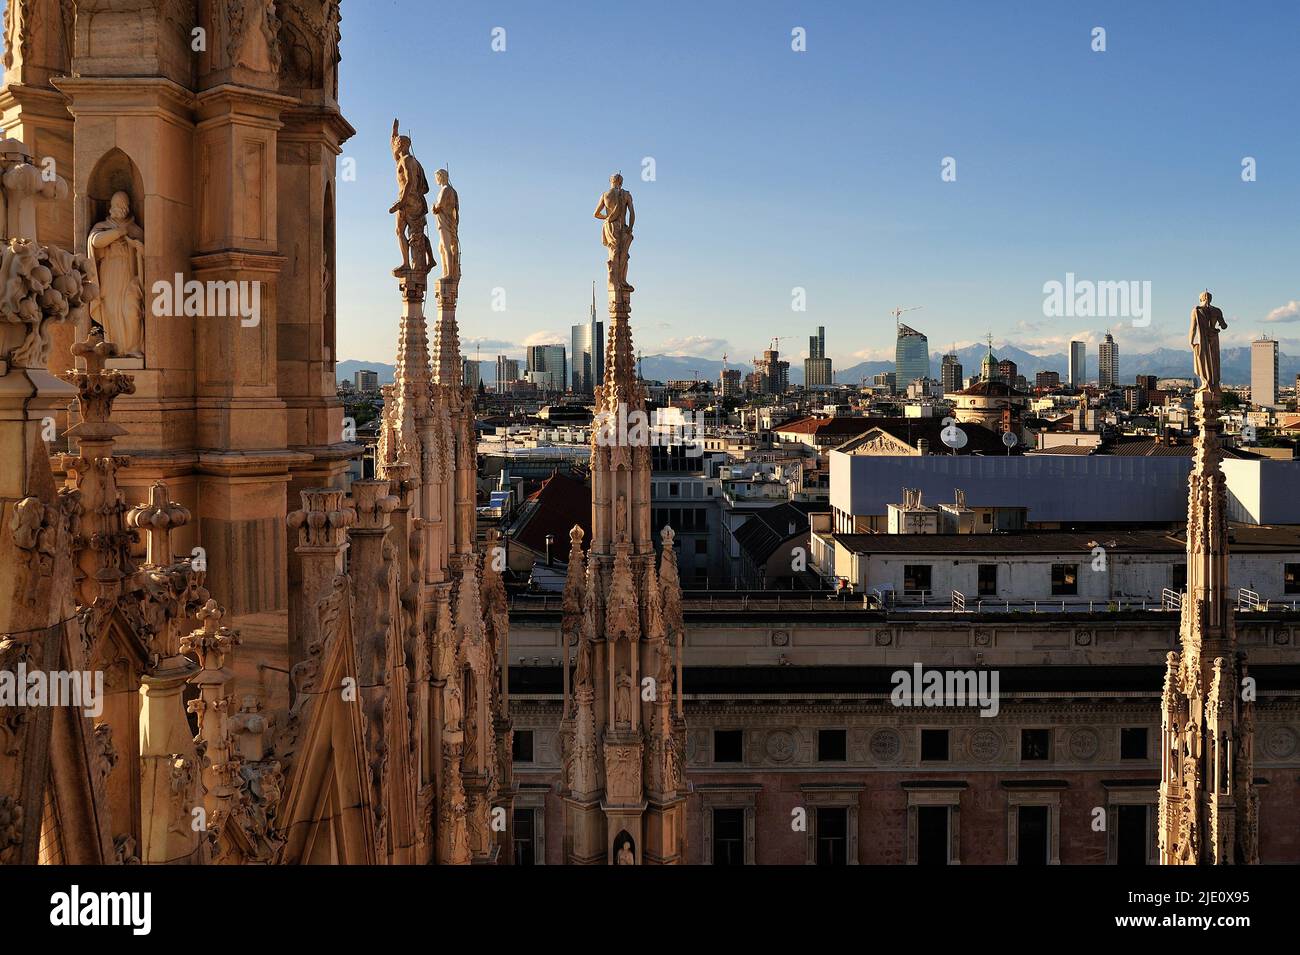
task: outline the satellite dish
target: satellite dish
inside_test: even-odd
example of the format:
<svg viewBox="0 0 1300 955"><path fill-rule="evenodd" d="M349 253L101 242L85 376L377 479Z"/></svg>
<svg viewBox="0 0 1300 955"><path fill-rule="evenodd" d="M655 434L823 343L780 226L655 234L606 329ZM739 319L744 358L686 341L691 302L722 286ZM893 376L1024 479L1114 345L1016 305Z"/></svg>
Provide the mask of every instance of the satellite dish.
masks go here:
<svg viewBox="0 0 1300 955"><path fill-rule="evenodd" d="M1003 432L1002 439L1003 444L1009 449L1015 447L1019 442L1018 438L1013 432Z"/></svg>
<svg viewBox="0 0 1300 955"><path fill-rule="evenodd" d="M962 448L968 443L967 435L954 423L943 429L941 433L941 439L946 446L955 450Z"/></svg>

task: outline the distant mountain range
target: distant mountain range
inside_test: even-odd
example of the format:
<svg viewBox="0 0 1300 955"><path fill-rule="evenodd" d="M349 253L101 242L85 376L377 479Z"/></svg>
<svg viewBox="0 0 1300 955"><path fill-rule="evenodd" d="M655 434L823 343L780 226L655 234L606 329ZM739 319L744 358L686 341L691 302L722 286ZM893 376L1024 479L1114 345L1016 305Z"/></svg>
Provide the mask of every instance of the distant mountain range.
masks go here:
<svg viewBox="0 0 1300 955"><path fill-rule="evenodd" d="M1120 354L1120 382L1132 382L1137 374L1155 375L1160 378L1189 378L1193 375L1191 350L1160 348L1142 354ZM646 355L640 360L644 378L661 381L698 379L717 382L723 366L719 360L677 355ZM1063 354L1036 355L1010 343L994 348L996 358L1015 360L1018 372L1032 382L1038 371L1058 371L1064 380L1068 372L1068 357ZM1250 347L1224 348L1221 355L1222 377L1226 384L1247 385L1250 379ZM894 370L894 362L875 360L835 369L834 379L837 383L856 384L877 374ZM338 381L353 380L356 370L367 369L378 372L381 385L393 382L395 368L388 364L349 360L338 363L336 374ZM987 351L986 345L974 344L957 350L965 378L977 373ZM1300 357L1279 353L1279 382L1283 385L1293 382L1300 371ZM791 359L790 380L792 385L804 384L802 359ZM485 383L495 382L495 361L482 361L482 376ZM1088 352L1088 377L1095 381L1097 370L1097 353L1094 345ZM931 374L938 378L943 352L931 354ZM732 362L728 365L745 373L753 369L749 365Z"/></svg>

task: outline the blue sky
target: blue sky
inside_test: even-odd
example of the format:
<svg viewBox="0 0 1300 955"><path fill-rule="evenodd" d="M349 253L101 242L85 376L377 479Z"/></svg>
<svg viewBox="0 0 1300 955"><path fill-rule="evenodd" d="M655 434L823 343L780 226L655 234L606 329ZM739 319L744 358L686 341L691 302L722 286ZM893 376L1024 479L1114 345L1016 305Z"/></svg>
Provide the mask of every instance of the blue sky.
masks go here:
<svg viewBox="0 0 1300 955"><path fill-rule="evenodd" d="M906 318L940 348L992 335L1040 351L1060 351L1071 337L1096 342L1110 326L1127 354L1184 343L1189 309L1207 285L1232 322L1225 343L1239 344L1266 330L1300 353L1300 69L1295 56L1300 4L1179 2L876 2L432 3L415 0L344 2L342 108L359 132L343 149L358 174L339 186L339 357L392 362L401 304L390 271L399 260L389 207L396 189L387 133L398 115L428 173L447 163L461 199L463 264L459 314L465 354L517 353L525 342L562 339L586 315L593 278L604 284L604 252L592 211L611 171L622 169L636 202L637 223L630 268L636 342L646 351L748 360L778 334L789 357L805 355L808 335L823 324L836 366L893 355L891 307L921 305ZM1084 280L1151 282L1152 323L1137 329L1121 319L1045 318L1043 284L1069 272ZM1242 157L1255 158L1257 181L1242 182ZM806 30L807 52L791 51L791 30ZM940 180L943 157L956 159L956 181ZM806 289L807 311L790 309L794 287ZM491 50L494 27L505 28L505 52ZM1090 48L1097 26L1106 29L1106 52ZM654 157L655 181L641 180L644 157ZM505 291L505 311L490 308L497 288Z"/></svg>

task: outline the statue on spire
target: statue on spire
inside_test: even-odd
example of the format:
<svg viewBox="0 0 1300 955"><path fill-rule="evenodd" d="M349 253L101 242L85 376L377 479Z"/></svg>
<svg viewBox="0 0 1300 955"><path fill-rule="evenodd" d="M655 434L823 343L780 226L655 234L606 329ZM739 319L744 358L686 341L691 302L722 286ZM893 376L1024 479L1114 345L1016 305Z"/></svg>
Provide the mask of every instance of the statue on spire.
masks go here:
<svg viewBox="0 0 1300 955"><path fill-rule="evenodd" d="M609 288L616 300L635 290L627 281L629 251L633 236L635 213L631 194L623 188L623 178L618 172L610 177L611 188L601 196L594 213L595 218L603 220L602 242L608 251L608 276Z"/></svg>
<svg viewBox="0 0 1300 955"><path fill-rule="evenodd" d="M439 252L443 261L443 280L458 280L460 276L460 251L458 235L459 219L459 206L458 193L450 183L448 169L442 168L435 171L435 180L440 188L432 210L435 214L439 240Z"/></svg>
<svg viewBox="0 0 1300 955"><path fill-rule="evenodd" d="M1189 332L1189 343L1193 352L1195 372L1201 379L1200 391L1218 392L1220 388L1220 367L1219 330L1228 327L1221 310L1211 304L1212 294L1207 290L1201 293L1200 304L1192 310Z"/></svg>
<svg viewBox="0 0 1300 955"><path fill-rule="evenodd" d="M426 275L434 265L427 230L427 217L429 210L427 199L430 187L422 165L412 154L410 137L399 134L399 120L394 118L391 145L396 167L399 196L388 212L397 215L396 230L403 261L397 272L414 272Z"/></svg>

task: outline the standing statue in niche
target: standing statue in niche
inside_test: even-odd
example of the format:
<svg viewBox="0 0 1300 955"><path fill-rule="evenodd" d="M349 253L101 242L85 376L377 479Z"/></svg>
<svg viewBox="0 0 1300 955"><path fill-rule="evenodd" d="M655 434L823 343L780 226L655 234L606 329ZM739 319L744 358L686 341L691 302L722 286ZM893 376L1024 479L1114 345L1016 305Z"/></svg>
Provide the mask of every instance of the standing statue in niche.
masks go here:
<svg viewBox="0 0 1300 955"><path fill-rule="evenodd" d="M631 676L625 668L619 669L616 679L615 718L616 727L623 728L630 728L632 723L632 712L633 682Z"/></svg>
<svg viewBox="0 0 1300 955"><path fill-rule="evenodd" d="M101 297L90 306L91 319L103 329L104 339L116 345L118 356L144 358L144 234L131 213L130 198L126 192L119 191L112 196L108 218L96 224L89 233L87 255L94 268Z"/></svg>
<svg viewBox="0 0 1300 955"><path fill-rule="evenodd" d="M1201 379L1200 391L1218 392L1220 388L1220 365L1219 330L1228 327L1221 310L1211 304L1212 297L1208 290L1201 293L1199 305L1192 310L1189 332L1189 344L1193 350L1195 372Z"/></svg>
<svg viewBox="0 0 1300 955"><path fill-rule="evenodd" d="M602 195L595 210L594 217L603 220L602 242L608 251L608 280L609 288L618 298L635 290L627 281L629 251L633 236L635 214L631 193L623 189L623 177L617 173L610 177L611 188Z"/></svg>
<svg viewBox="0 0 1300 955"><path fill-rule="evenodd" d="M616 860L616 865L635 865L635 855L630 841L624 840L617 851Z"/></svg>
<svg viewBox="0 0 1300 955"><path fill-rule="evenodd" d="M396 231L402 256L402 264L397 271L411 271L427 275L433 264L429 239L426 231L428 208L427 198L430 188L421 163L412 154L410 137L399 134L399 121L394 119L391 141L392 153L395 161L399 191L398 200L390 208L389 213L397 215Z"/></svg>
<svg viewBox="0 0 1300 955"><path fill-rule="evenodd" d="M460 278L460 254L458 234L459 220L459 205L458 194L449 181L449 175L447 169L440 169L435 172L435 181L440 188L432 210L436 218L439 241L439 252L442 258L443 278L455 280Z"/></svg>

